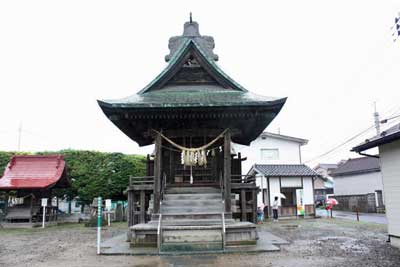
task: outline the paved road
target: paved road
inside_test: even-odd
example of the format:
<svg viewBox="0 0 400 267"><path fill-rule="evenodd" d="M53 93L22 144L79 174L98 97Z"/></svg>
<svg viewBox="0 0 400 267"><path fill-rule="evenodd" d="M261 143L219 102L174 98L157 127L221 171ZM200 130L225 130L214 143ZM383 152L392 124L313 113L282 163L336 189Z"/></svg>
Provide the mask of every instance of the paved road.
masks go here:
<svg viewBox="0 0 400 267"><path fill-rule="evenodd" d="M387 224L387 219L385 214L369 213L360 213L359 216L360 221L367 222L371 222L381 224ZM339 211L333 211L333 217L341 218L351 220L357 220L356 214L355 212ZM327 217L327 213L326 210L317 209L317 215L323 217Z"/></svg>

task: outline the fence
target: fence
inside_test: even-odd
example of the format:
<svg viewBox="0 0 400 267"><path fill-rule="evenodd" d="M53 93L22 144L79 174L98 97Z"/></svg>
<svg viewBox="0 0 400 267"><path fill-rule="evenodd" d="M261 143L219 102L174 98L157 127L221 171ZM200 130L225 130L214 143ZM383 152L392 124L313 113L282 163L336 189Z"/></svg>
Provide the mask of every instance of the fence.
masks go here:
<svg viewBox="0 0 400 267"><path fill-rule="evenodd" d="M377 211L375 194L373 193L368 193L370 194L354 195L335 195L334 197L339 203L338 205L334 206L334 210L350 211L354 211L358 208L359 212L372 213L378 212Z"/></svg>

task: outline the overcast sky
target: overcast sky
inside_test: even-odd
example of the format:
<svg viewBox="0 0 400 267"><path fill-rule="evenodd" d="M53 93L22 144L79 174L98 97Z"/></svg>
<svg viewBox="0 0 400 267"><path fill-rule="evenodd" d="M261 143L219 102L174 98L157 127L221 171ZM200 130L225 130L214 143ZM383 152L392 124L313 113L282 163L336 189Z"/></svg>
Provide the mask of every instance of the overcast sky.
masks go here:
<svg viewBox="0 0 400 267"><path fill-rule="evenodd" d="M109 121L98 107L96 100L119 98L134 94L150 82L166 65L164 57L168 52L168 38L180 34L191 10L194 20L199 23L201 34L214 36L216 45L214 52L220 56L218 63L225 72L250 91L260 95L289 98L284 107L267 130L276 133L279 127L281 134L309 139L309 144L303 148L303 160L311 159L325 152L373 124L373 104L375 100L382 117L400 113L400 40L393 42L391 27L400 9L400 0L370 1L366 0L306 1L85 1L0 1L0 150L18 150L18 127L22 124L21 151L57 150L67 148L122 152L133 154L148 152L148 148L140 148ZM336 162L341 159L358 156L347 151L353 146L374 134L374 129L333 153L308 163L313 166L316 162Z"/></svg>

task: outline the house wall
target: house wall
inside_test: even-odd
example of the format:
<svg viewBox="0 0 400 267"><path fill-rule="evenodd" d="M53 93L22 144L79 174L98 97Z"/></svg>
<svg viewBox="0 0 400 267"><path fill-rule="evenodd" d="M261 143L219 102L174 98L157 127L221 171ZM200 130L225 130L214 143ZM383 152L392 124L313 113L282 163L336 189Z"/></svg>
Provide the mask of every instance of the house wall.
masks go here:
<svg viewBox="0 0 400 267"><path fill-rule="evenodd" d="M383 190L382 176L381 172L371 172L371 173L343 176L335 176L334 179L335 183L334 184L334 191L335 195L359 195L371 193L375 193L376 190Z"/></svg>
<svg viewBox="0 0 400 267"><path fill-rule="evenodd" d="M251 167L255 164L301 164L300 154L299 150L300 144L297 142L266 136L264 140L260 137L251 142L250 146L246 146L237 144L233 144L236 152L241 152L242 157L247 157L247 160L242 162L242 173L247 174ZM279 149L279 158L275 160L262 160L261 155L261 149Z"/></svg>
<svg viewBox="0 0 400 267"><path fill-rule="evenodd" d="M400 163L400 140L387 144L379 147L382 174L383 178L385 202L386 208L386 214L388 221L388 231L389 235L397 236L398 238L395 237L391 238L392 244L400 248Z"/></svg>
<svg viewBox="0 0 400 267"><path fill-rule="evenodd" d="M320 179L322 178L316 177L318 178L315 178L314 184L314 188L317 189L325 189L325 185L324 182L325 184L324 180Z"/></svg>
<svg viewBox="0 0 400 267"><path fill-rule="evenodd" d="M291 183L291 180L293 185L301 185L301 178L297 177L282 177L280 182L280 178L269 177L270 190L269 203L267 199L265 204L273 203L275 196L281 193L280 186L284 187L285 183L288 187ZM312 177L304 177L303 180L304 199L303 200L305 205L310 205L314 204L314 196L312 182ZM261 189L268 189L268 182L265 177L257 176L256 183ZM260 192L257 196L257 207L263 206L262 199L262 193ZM279 198L279 206L281 204Z"/></svg>

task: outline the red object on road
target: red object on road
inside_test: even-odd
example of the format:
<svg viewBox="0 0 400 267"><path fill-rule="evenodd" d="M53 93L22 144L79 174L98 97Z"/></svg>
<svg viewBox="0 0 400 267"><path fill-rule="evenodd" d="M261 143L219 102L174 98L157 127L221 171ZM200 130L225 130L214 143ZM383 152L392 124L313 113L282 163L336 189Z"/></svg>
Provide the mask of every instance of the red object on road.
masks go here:
<svg viewBox="0 0 400 267"><path fill-rule="evenodd" d="M35 155L33 156L13 156L6 168L3 176L0 180L0 190L32 189L48 188L57 185L57 187L64 187L69 186L70 183L66 175L65 161L62 155L53 155L39 156Z"/></svg>
<svg viewBox="0 0 400 267"><path fill-rule="evenodd" d="M336 199L332 198L329 198L326 202L326 204L331 205L338 205L339 203Z"/></svg>

